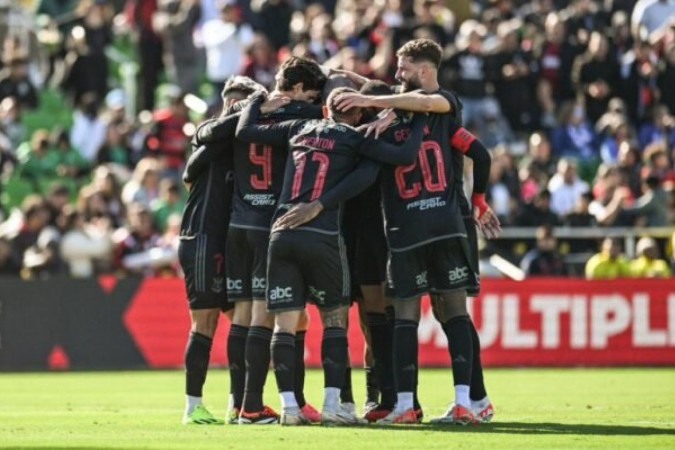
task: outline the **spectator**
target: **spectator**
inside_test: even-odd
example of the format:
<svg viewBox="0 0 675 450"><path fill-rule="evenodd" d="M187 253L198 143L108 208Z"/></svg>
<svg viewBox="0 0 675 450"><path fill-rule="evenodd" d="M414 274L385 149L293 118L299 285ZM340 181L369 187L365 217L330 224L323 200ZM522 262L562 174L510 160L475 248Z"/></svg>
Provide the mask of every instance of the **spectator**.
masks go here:
<svg viewBox="0 0 675 450"><path fill-rule="evenodd" d="M94 162L101 146L105 140L106 134L106 125L103 120L99 117L99 100L97 96L94 92L88 92L81 97L78 108L73 115L73 125L70 135L71 144L78 150L83 158L90 163Z"/></svg>
<svg viewBox="0 0 675 450"><path fill-rule="evenodd" d="M203 28L203 39L206 50L207 70L207 79L214 84L216 92L220 93L226 80L231 76L240 74L243 65L245 48L253 42L254 34L251 26L243 22L242 12L240 7L232 0L226 0L222 4L219 18L206 23Z"/></svg>
<svg viewBox="0 0 675 450"><path fill-rule="evenodd" d="M260 29L267 37L276 51L288 45L290 41L290 25L293 12L293 8L288 0L262 0L258 14Z"/></svg>
<svg viewBox="0 0 675 450"><path fill-rule="evenodd" d="M97 273L97 265L103 264L110 258L112 251L111 230L109 221L96 221L89 223L85 222L84 216L75 209L66 206L63 213L63 236L60 243L60 252L64 261L68 266L69 272L72 277L79 278L91 277Z"/></svg>
<svg viewBox="0 0 675 450"><path fill-rule="evenodd" d="M603 241L600 253L595 255L587 262L585 270L586 279L593 280L624 278L630 277L630 267L628 262L621 254L621 247L619 241L614 238L607 238Z"/></svg>
<svg viewBox="0 0 675 450"><path fill-rule="evenodd" d="M597 226L597 222L594 215L590 214L590 206L593 200L593 196L589 191L581 195L573 211L564 218L563 225L574 228L580 227L589 228L593 228ZM597 241L593 239L582 239L577 238L566 240L569 247L569 253L586 253L592 248L596 248Z"/></svg>
<svg viewBox="0 0 675 450"><path fill-rule="evenodd" d="M529 227L537 227L546 225L555 226L559 225L559 219L557 215L550 210L551 195L548 190L543 190L534 197L532 203L524 205L515 222L520 226Z"/></svg>
<svg viewBox="0 0 675 450"><path fill-rule="evenodd" d="M607 39L600 31L594 31L591 35L587 52L576 58L573 69L572 78L578 93L583 94L588 118L591 123L595 123L607 109L612 92L612 86L615 86L618 75L618 69L614 59L609 54L609 44Z"/></svg>
<svg viewBox="0 0 675 450"><path fill-rule="evenodd" d="M106 134L106 139L100 148L97 155L96 161L98 165L109 163L116 164L128 169L133 169L133 154L125 136L123 126L115 124L110 124L107 129Z"/></svg>
<svg viewBox="0 0 675 450"><path fill-rule="evenodd" d="M160 183L160 197L152 203L152 210L155 222L161 232L166 232L170 216L175 215L181 215L185 205L184 199L181 194L182 190L181 186L176 180L168 179L163 179Z"/></svg>
<svg viewBox="0 0 675 450"><path fill-rule="evenodd" d="M274 89L275 77L278 67L277 55L270 43L265 36L261 34L257 34L252 42L248 47L246 51L246 60L242 72L243 75L255 80L270 90Z"/></svg>
<svg viewBox="0 0 675 450"><path fill-rule="evenodd" d="M20 163L18 172L23 177L28 178L36 182L55 177L58 163L58 159L50 145L48 131L44 129L39 129L34 132L30 142L23 143L17 150L17 157Z"/></svg>
<svg viewBox="0 0 675 450"><path fill-rule="evenodd" d="M662 27L667 26L675 15L675 1L671 0L638 0L635 5L631 19L631 27L633 35L637 39L645 40L650 38L655 32L659 31Z"/></svg>
<svg viewBox="0 0 675 450"><path fill-rule="evenodd" d="M645 123L640 127L639 134L639 144L643 149L654 143L662 142L669 147L675 147L675 118L670 114L667 106L663 105L655 105L651 112L651 120Z"/></svg>
<svg viewBox="0 0 675 450"><path fill-rule="evenodd" d="M57 162L56 172L59 177L78 179L88 174L90 170L90 163L85 159L71 146L68 132L64 130L55 129L52 134L51 141L51 145L56 156Z"/></svg>
<svg viewBox="0 0 675 450"><path fill-rule="evenodd" d="M596 136L593 129L587 120L583 103L578 101L564 103L561 107L560 117L558 127L552 131L552 145L557 156L562 157L568 157L593 162L597 161L598 157L598 153L596 149Z"/></svg>
<svg viewBox="0 0 675 450"><path fill-rule="evenodd" d="M159 196L159 179L160 181L159 166L157 161L151 158L143 158L137 165L134 171L132 179L125 185L122 194L122 201L127 207L132 204L139 204L149 209L151 205Z"/></svg>
<svg viewBox="0 0 675 450"><path fill-rule="evenodd" d="M632 134L627 121L617 118L613 123L609 125L608 134L600 145L600 156L603 162L603 163L615 165L618 161L620 148L622 144L630 144L633 139Z"/></svg>
<svg viewBox="0 0 675 450"><path fill-rule="evenodd" d="M154 19L155 30L162 37L164 54L163 59L169 80L173 84L177 85L184 93L197 93L199 85L199 54L193 40L193 32L201 16L201 8L198 0L159 0L159 10Z"/></svg>
<svg viewBox="0 0 675 450"><path fill-rule="evenodd" d="M667 262L659 258L659 252L658 247L654 239L647 237L643 237L637 242L636 249L637 258L630 262L630 271L632 276L636 278L670 278L671 272Z"/></svg>
<svg viewBox="0 0 675 450"><path fill-rule="evenodd" d="M528 277L563 277L567 275L567 271L564 259L559 253L556 239L553 230L550 226L542 226L537 229L536 234L536 248L526 253L521 262L521 268Z"/></svg>
<svg viewBox="0 0 675 450"><path fill-rule="evenodd" d="M167 171L166 175L170 176L176 179L180 179L186 160L186 154L188 146L188 139L183 129L188 122L188 111L184 101L184 95L174 88L170 88L168 94L169 107L155 111L153 118L154 123L151 131L146 141L146 146L150 155L156 157L160 163Z"/></svg>
<svg viewBox="0 0 675 450"><path fill-rule="evenodd" d="M664 182L670 182L675 181L675 174L669 159L667 147L662 143L654 143L644 149L643 157L644 159L644 165L642 170L645 177L650 175L658 177Z"/></svg>
<svg viewBox="0 0 675 450"><path fill-rule="evenodd" d="M9 140L11 145L9 149L11 152L15 152L19 145L25 140L26 130L22 120L22 111L19 102L13 97L7 97L0 102L0 130Z"/></svg>
<svg viewBox="0 0 675 450"><path fill-rule="evenodd" d="M38 98L36 88L29 78L28 73L28 58L23 54L8 54L3 61L5 68L0 73L0 100L10 97L15 98L21 108L30 109L35 109L38 105Z"/></svg>
<svg viewBox="0 0 675 450"><path fill-rule="evenodd" d="M10 240L12 249L12 262L8 264L12 267L22 267L22 277L29 275L23 270L24 266L26 251L37 243L39 235L47 225L49 220L49 212L42 198L38 196L29 196L24 201L21 208L22 216L17 229L8 231L7 236L1 236Z"/></svg>
<svg viewBox="0 0 675 450"><path fill-rule="evenodd" d="M662 96L662 101L668 108L671 113L675 113L675 84L671 80L675 79L675 42L671 42L666 48L664 52L664 64L658 76L658 86Z"/></svg>
<svg viewBox="0 0 675 450"><path fill-rule="evenodd" d="M0 277L5 276L18 276L20 272L21 266L12 256L12 245L10 241L6 238L0 236Z"/></svg>
<svg viewBox="0 0 675 450"><path fill-rule="evenodd" d="M632 206L623 208L636 217L638 221L638 225L650 227L662 227L670 225L667 210L669 200L669 196L664 190L660 179L656 176L648 176L643 183L643 195L638 198Z"/></svg>
<svg viewBox="0 0 675 450"><path fill-rule="evenodd" d="M642 121L650 107L654 104L657 94L658 61L658 57L651 45L647 42L636 41L632 50L625 54L621 62L619 87L618 92L621 97L626 103L630 118L633 123L638 123Z"/></svg>
<svg viewBox="0 0 675 450"><path fill-rule="evenodd" d="M127 274L146 275L158 274L160 270L175 263L177 255L173 249L163 246L154 224L150 210L141 204L133 204L129 207L127 228L118 229L113 236L115 247L114 251L115 257L114 262L117 270Z"/></svg>
<svg viewBox="0 0 675 450"><path fill-rule="evenodd" d="M551 193L551 210L561 217L569 213L573 210L581 195L589 190L588 183L580 179L577 173L577 167L574 161L570 159L561 159L558 164L558 171L551 179L548 185L548 189Z"/></svg>

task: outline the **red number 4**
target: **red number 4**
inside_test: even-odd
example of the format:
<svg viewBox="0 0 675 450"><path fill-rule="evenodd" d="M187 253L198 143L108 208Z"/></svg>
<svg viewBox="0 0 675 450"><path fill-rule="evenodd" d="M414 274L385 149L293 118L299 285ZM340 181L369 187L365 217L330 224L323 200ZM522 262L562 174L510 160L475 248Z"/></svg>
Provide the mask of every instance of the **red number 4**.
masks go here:
<svg viewBox="0 0 675 450"><path fill-rule="evenodd" d="M421 170L424 187L427 192L442 192L447 186L444 161L441 147L437 142L431 141L424 141L418 153L418 160L411 165L398 167L395 171L395 178L399 194L402 199L410 199L418 197L422 191L422 183L418 182L414 182L408 186L406 179L406 174L414 171L419 166ZM432 168L428 156L429 151L433 153L436 164L436 178L435 182L432 172Z"/></svg>
<svg viewBox="0 0 675 450"><path fill-rule="evenodd" d="M268 190L272 183L272 146L262 145L252 143L249 148L249 158L251 163L261 167L261 174L251 174L250 180L252 188L259 190Z"/></svg>

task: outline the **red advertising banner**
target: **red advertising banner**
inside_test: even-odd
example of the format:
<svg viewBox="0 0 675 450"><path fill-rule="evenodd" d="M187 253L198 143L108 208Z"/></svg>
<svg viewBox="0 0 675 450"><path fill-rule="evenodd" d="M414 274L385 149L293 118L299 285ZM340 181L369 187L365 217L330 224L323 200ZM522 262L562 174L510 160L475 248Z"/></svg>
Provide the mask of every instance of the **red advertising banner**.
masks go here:
<svg viewBox="0 0 675 450"><path fill-rule="evenodd" d="M481 298L470 300L470 310L482 340L483 360L486 366L583 366L675 365L675 280L623 280L590 282L582 280L554 279L519 281L484 280ZM165 368L182 366L189 321L182 279L151 279L142 283L124 316L124 322L140 351L150 367ZM429 302L425 299L419 332L421 366L447 366L449 362L446 338L431 311ZM311 324L307 336L306 361L308 366L320 367L321 325L316 308L310 307ZM351 310L349 337L351 359L354 366L362 365L364 344L359 326L357 308ZM223 315L212 352L213 365L226 365L225 342L230 325Z"/></svg>

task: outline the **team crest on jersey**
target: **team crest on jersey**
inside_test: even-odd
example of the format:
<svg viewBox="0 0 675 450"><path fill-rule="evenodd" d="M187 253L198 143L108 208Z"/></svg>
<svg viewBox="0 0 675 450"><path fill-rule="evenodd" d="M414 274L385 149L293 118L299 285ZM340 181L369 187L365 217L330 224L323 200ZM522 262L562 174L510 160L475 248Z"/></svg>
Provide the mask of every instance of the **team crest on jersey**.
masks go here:
<svg viewBox="0 0 675 450"><path fill-rule="evenodd" d="M224 278L222 277L214 277L212 286L211 290L215 293L219 293L223 292L224 282Z"/></svg>

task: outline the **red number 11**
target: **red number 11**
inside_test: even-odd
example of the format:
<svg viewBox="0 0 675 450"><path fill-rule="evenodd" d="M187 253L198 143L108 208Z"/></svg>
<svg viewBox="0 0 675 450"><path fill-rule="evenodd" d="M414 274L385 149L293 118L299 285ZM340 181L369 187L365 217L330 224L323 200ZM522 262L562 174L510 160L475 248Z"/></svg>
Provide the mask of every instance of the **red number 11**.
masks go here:
<svg viewBox="0 0 675 450"><path fill-rule="evenodd" d="M314 201L320 197L323 191L324 185L330 162L330 158L326 154L318 152L312 152L312 162L318 162L319 166L317 172L310 201ZM293 156L295 163L296 169L292 187L292 200L296 198L300 195L305 167L306 167L307 157L306 153L300 152L295 152Z"/></svg>

